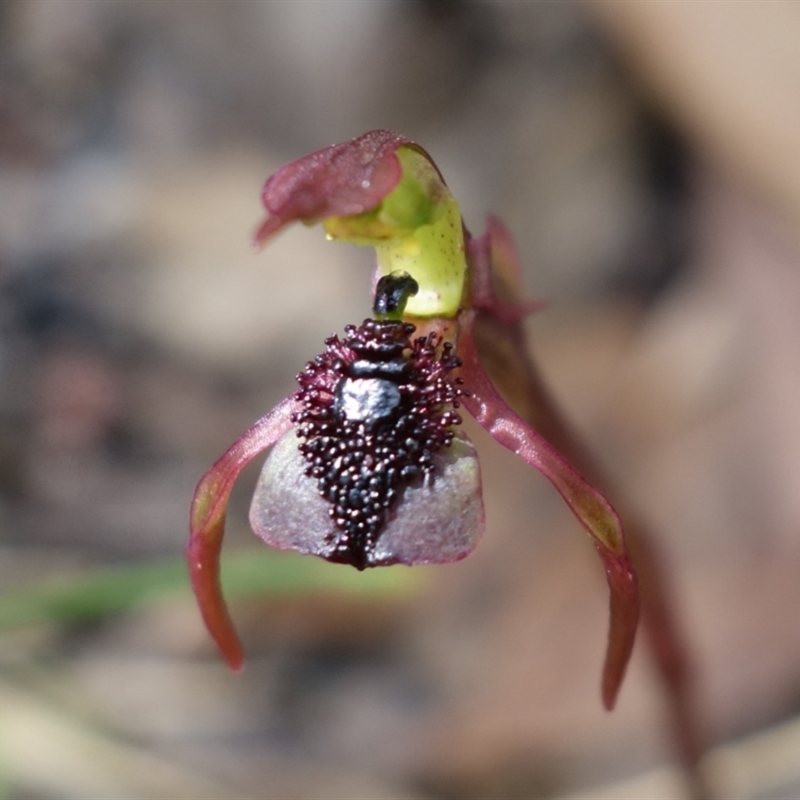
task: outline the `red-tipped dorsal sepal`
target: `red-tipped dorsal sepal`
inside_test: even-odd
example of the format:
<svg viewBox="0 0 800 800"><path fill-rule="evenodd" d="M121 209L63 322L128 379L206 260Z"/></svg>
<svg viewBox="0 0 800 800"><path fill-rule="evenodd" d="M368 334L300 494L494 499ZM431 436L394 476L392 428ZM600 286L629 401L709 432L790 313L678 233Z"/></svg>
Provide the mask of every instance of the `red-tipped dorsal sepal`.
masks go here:
<svg viewBox="0 0 800 800"><path fill-rule="evenodd" d="M235 671L241 670L243 663L243 651L222 595L219 572L221 547L224 531L226 507L235 481L242 470L254 457L276 443L291 427L291 414L299 408L293 396L279 404L244 433L199 481L192 502L190 517L190 532L186 553L191 582L204 622L227 664Z"/></svg>
<svg viewBox="0 0 800 800"><path fill-rule="evenodd" d="M349 141L332 145L289 163L270 176L262 189L262 201L269 215L254 236L254 243L260 246L287 224L297 221L315 223L329 217L358 215L375 208L395 187L401 179L402 171L396 152L398 147L412 143L404 137L387 130L374 130Z"/></svg>
<svg viewBox="0 0 800 800"><path fill-rule="evenodd" d="M502 398L480 362L474 337L474 311L461 313L458 354L462 361L461 375L470 394L462 399L463 406L496 441L514 452L539 471L555 486L579 521L591 536L603 561L610 590L610 631L602 685L603 702L608 710L613 707L632 651L639 614L639 596L636 576L625 541L621 521L611 505L547 440L519 417Z"/></svg>

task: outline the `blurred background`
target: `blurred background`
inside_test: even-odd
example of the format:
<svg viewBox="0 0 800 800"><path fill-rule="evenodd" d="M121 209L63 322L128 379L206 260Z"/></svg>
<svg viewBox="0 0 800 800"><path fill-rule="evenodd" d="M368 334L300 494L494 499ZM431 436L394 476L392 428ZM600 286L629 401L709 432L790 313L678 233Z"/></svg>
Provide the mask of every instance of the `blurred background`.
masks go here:
<svg viewBox="0 0 800 800"><path fill-rule="evenodd" d="M230 675L208 641L188 590L181 561L190 497L199 476L247 426L293 389L294 375L328 335L368 315L370 253L326 242L320 229L291 229L255 256L247 244L262 215L258 194L265 178L282 163L375 127L394 128L432 153L477 235L488 212L500 214L518 239L529 293L549 303L529 321L531 346L554 393L624 497L657 533L695 675L694 707L713 750L708 762L721 796L800 797L800 62L800 5L793 3L579 3L318 0L262 2L25 0L0 4L0 798L421 798L682 797L687 792L674 765L666 695L641 639L616 711L601 710L599 680L607 623L607 589L594 549L547 483L471 426L482 457L489 528L477 553L459 565L364 574L259 548L245 518L257 466L242 475L229 516L226 581L249 658L242 676Z"/></svg>

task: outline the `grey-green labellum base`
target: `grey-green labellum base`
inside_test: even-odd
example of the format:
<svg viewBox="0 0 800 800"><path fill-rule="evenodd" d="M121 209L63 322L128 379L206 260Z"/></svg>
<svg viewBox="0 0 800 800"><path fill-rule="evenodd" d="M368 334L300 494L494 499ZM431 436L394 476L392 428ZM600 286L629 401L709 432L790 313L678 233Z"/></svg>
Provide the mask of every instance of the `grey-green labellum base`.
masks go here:
<svg viewBox="0 0 800 800"><path fill-rule="evenodd" d="M442 449L434 456L435 470L432 478L406 487L390 518L367 557L367 566L408 565L452 562L464 558L475 548L484 528L484 514L478 458L473 444L459 432L450 446ZM267 458L255 491L250 511L250 523L255 533L270 546L280 549L289 549L326 558L330 556L341 533L329 515L330 503L319 494L316 481L305 475L306 462L298 449L298 439L293 429L277 443Z"/></svg>

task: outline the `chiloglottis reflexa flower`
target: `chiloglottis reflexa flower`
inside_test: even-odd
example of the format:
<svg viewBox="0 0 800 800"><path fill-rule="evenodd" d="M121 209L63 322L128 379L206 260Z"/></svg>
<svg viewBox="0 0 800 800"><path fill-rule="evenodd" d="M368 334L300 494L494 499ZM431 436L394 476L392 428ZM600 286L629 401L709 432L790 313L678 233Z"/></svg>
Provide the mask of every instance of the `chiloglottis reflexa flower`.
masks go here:
<svg viewBox="0 0 800 800"><path fill-rule="evenodd" d="M474 448L459 427L463 408L496 439L549 479L593 540L605 568L611 596L611 621L603 680L604 705L613 707L633 645L639 610L637 582L619 518L609 502L548 441L503 399L486 367L492 368L510 397L524 385L525 358L520 321L533 306L519 300L518 258L507 230L493 217L483 238L473 239L462 223L459 208L429 155L415 143L389 131L374 131L292 162L267 179L262 196L268 215L254 238L260 246L289 222L322 223L329 238L376 248L377 260L372 317L325 341L323 351L298 374L299 389L245 432L199 481L193 500L187 554L192 584L206 625L229 666L238 671L244 655L220 590L219 565L226 505L238 473L257 455L270 448L251 506L250 521L255 533L270 545L364 568L394 564L440 563L459 560L474 550L484 525L479 466ZM485 364L479 351L478 337L491 339L492 352L505 353L500 369L495 357ZM521 393L520 403L535 404L536 398Z"/></svg>

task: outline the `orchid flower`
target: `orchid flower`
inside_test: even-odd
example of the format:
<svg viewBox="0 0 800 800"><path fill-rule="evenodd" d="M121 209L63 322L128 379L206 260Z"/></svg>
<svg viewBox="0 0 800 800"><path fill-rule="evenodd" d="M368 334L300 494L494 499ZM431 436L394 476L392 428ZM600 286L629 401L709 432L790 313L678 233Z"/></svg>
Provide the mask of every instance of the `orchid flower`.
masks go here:
<svg viewBox="0 0 800 800"><path fill-rule="evenodd" d="M282 167L267 180L261 196L268 215L254 237L260 247L290 222L321 223L328 238L376 248L373 316L324 342L324 350L298 374L299 389L246 431L200 480L193 499L187 555L192 584L207 628L229 666L236 671L243 666L243 652L220 590L219 564L227 501L238 474L255 456L272 447L256 487L250 514L251 527L267 544L363 568L395 564L441 563L459 560L472 552L485 526L479 467L474 447L459 427L463 408L500 444L517 454L550 481L594 542L605 570L610 591L610 632L601 688L604 705L613 708L633 645L639 612L637 581L619 517L608 501L528 420L537 419L536 397L527 392L529 363L520 321L536 305L519 299L519 261L508 231L493 217L483 238L472 238L462 222L459 207L430 156L420 146L397 134L379 130L319 151ZM521 409L518 414L501 395L500 388Z"/></svg>

